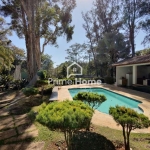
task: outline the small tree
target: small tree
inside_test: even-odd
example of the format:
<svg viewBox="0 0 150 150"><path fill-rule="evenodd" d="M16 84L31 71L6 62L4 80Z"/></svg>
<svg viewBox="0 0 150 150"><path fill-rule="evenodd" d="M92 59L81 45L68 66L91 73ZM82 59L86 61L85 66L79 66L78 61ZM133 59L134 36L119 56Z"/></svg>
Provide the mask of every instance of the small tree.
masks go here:
<svg viewBox="0 0 150 150"><path fill-rule="evenodd" d="M74 132L80 129L87 128L87 126L91 120L93 114L93 110L87 105L79 101L64 101L62 102L55 102L47 105L44 103L40 109L38 114L36 118L37 121L51 129L59 129L64 132L65 139L68 149L69 150L71 150L71 142Z"/></svg>
<svg viewBox="0 0 150 150"><path fill-rule="evenodd" d="M123 135L124 139L125 150L130 150L130 146L129 139L131 130L133 130L137 128L141 129L142 128L148 128L150 125L150 121L144 114L140 114L133 110L129 108L117 106L115 107L110 107L109 114L112 115L115 121L122 126L123 131Z"/></svg>
<svg viewBox="0 0 150 150"><path fill-rule="evenodd" d="M98 93L86 92L80 92L72 98L74 99L72 100L80 100L86 103L93 108L92 109L96 108L95 109L99 107L103 101L104 102L106 99L107 98L103 95L97 94Z"/></svg>

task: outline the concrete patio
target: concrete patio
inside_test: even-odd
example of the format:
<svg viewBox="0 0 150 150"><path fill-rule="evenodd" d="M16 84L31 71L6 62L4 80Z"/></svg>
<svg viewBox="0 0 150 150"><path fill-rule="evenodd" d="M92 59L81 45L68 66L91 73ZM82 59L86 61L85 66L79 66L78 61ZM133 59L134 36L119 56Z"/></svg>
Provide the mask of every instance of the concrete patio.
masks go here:
<svg viewBox="0 0 150 150"><path fill-rule="evenodd" d="M61 101L65 100L67 99L72 100L72 98L68 90L70 88L88 88L97 87L106 89L111 91L133 99L138 100L142 102L139 106L144 112L145 115L150 118L150 94L133 90L120 87L119 87L112 85L103 84L99 85L92 85L78 84L80 85L75 85L63 86L59 87L58 92L58 100ZM102 113L96 110L94 114L92 119L92 123L97 125L106 126L115 129L121 129L121 126L118 126L114 120L113 120L112 116L108 115L109 114ZM146 129L137 129L132 132L150 133L150 128Z"/></svg>

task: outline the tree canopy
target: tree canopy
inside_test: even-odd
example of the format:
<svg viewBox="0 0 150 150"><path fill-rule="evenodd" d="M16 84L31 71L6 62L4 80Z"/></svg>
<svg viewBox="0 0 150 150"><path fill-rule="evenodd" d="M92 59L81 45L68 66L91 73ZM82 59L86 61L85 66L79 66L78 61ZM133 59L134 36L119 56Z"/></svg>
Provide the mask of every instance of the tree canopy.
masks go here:
<svg viewBox="0 0 150 150"><path fill-rule="evenodd" d="M1 14L4 16L10 16L11 19L10 28L15 31L20 38L25 38L25 42L27 51L27 65L30 83L34 84L36 80L36 75L37 71L41 68L41 55L44 51L45 46L48 44L55 45L57 46L57 38L63 35L67 35L66 36L67 41L71 40L73 32L74 26L70 25L72 20L72 16L71 14L76 5L75 0L59 0L55 1L47 0L2 0L2 5L0 9ZM40 40L41 38L45 40L44 41L42 45Z"/></svg>

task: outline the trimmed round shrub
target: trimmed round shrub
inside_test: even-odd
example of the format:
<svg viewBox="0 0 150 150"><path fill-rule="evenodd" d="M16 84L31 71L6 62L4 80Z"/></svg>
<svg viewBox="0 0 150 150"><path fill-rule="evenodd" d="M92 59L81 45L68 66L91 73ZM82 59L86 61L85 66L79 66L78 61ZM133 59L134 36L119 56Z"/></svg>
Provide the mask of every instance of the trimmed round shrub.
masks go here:
<svg viewBox="0 0 150 150"><path fill-rule="evenodd" d="M74 96L73 99L74 100L79 100L83 101L83 102L88 104L92 109L96 108L95 109L99 107L101 104L102 103L105 101L106 101L106 97L103 95L97 93L87 92L80 92Z"/></svg>
<svg viewBox="0 0 150 150"><path fill-rule="evenodd" d="M76 130L85 129L89 127L93 114L94 111L86 104L80 101L64 101L62 102L54 102L47 105L45 103L43 104L42 105L36 118L37 121L51 129L58 129L60 132L60 130L64 133L65 139L68 149L69 150L73 149L72 148L72 138Z"/></svg>

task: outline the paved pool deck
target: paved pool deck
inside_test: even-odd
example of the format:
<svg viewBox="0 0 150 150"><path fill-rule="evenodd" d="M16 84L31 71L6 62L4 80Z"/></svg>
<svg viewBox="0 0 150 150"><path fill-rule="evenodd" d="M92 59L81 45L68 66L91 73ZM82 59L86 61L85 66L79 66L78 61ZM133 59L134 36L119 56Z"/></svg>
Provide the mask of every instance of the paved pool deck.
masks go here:
<svg viewBox="0 0 150 150"><path fill-rule="evenodd" d="M58 100L61 101L68 99L68 100L72 100L72 98L68 90L70 88L92 88L96 87L103 88L109 90L113 92L115 92L124 96L126 96L133 99L138 100L142 102L139 106L144 112L145 115L150 118L150 94L133 90L120 87L115 86L113 85L109 85L105 84L97 85L91 84L93 85L89 85L81 84L83 85L78 85L60 86L58 88ZM120 130L122 129L120 125L119 127L116 122L113 120L112 116L108 115L109 114L102 113L96 110L94 114L92 119L92 123L96 125L99 125L115 129L119 129ZM150 127L147 129L137 129L132 132L145 133L150 133Z"/></svg>

